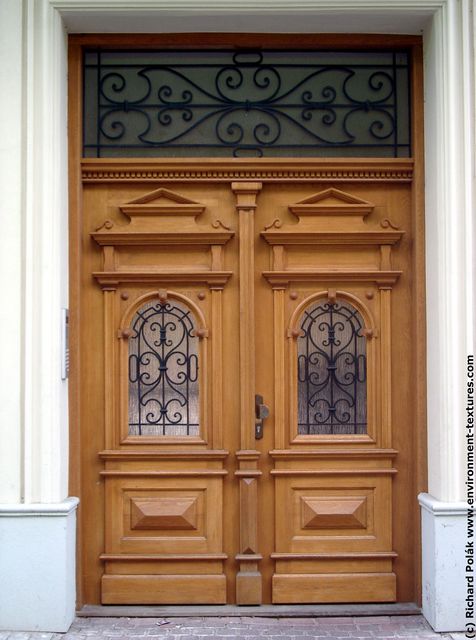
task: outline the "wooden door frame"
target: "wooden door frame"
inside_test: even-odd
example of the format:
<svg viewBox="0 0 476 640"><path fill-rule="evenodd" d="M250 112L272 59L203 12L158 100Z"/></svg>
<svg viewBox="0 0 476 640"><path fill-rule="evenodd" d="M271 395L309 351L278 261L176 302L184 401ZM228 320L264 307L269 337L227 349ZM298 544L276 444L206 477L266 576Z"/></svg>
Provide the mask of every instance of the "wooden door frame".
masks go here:
<svg viewBox="0 0 476 640"><path fill-rule="evenodd" d="M411 75L412 103L412 145L414 150L412 168L412 217L414 244L412 258L414 285L412 321L414 339L413 360L415 375L415 453L413 475L415 490L414 514L415 528L415 558L421 558L421 544L418 493L427 491L426 389L425 259L424 206L423 82L422 73L422 43L420 37L414 36L318 34L182 34L104 34L70 35L68 61L69 67L68 90L69 96L82 96L82 47L89 46L136 48L171 47L259 47L343 49L357 49L407 47L412 53ZM82 462L80 416L80 351L79 328L81 322L80 289L80 247L82 212L82 181L88 170L83 170L81 158L82 114L80 101L70 99L68 109L69 131L69 195L70 345L71 359L75 364L70 373L69 397L70 451L70 494L82 497ZM225 168L222 178L230 182L250 172L276 181L293 179L293 176L307 176L301 180L330 181L336 175L351 171L360 163L351 158L326 160L320 158L295 160L282 159L234 160L219 160L216 164ZM183 182L200 178L199 166L203 164L203 158L193 162L179 162L183 170L184 165L190 169L189 175L176 176L176 163L169 159L140 162L139 174L146 181L160 181L162 173L151 172L151 164L164 168L164 180ZM77 574L77 607L83 606L82 567L82 530L86 518L80 505L78 512ZM368 168L368 179L375 179L380 167L383 171L399 171L401 166L408 167L408 161L371 159L364 162ZM108 164L112 175L120 170L125 161L114 160L96 163L97 171ZM421 562L415 569L415 591L421 603ZM270 178L277 168L281 177Z"/></svg>

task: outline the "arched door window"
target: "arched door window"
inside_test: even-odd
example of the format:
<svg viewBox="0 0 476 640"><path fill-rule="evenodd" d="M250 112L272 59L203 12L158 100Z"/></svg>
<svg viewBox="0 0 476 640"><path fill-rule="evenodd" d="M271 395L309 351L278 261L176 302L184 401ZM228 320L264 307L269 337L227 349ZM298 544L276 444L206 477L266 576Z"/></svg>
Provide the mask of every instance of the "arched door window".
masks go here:
<svg viewBox="0 0 476 640"><path fill-rule="evenodd" d="M196 324L191 310L177 300L159 301L149 301L138 309L131 322L132 335L129 339L129 434L137 436L199 436L199 339L195 334Z"/></svg>
<svg viewBox="0 0 476 640"><path fill-rule="evenodd" d="M298 394L298 434L305 435L349 434L364 434L367 430L366 347L366 338L361 335L364 324L363 318L357 309L346 301L339 300L333 303L328 301L320 300L305 309L300 322L300 335L297 340Z"/></svg>

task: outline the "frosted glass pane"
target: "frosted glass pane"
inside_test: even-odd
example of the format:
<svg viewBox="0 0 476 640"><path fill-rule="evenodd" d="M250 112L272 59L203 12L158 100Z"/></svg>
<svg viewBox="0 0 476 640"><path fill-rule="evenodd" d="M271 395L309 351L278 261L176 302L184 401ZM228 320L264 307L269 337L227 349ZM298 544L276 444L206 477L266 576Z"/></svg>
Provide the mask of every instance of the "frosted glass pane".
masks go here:
<svg viewBox="0 0 476 640"><path fill-rule="evenodd" d="M366 387L366 338L359 335L364 326L362 316L353 306L344 301L333 303L321 301L307 308L302 316L301 327L302 335L297 339L298 367L298 433L303 434L361 434L367 432Z"/></svg>
<svg viewBox="0 0 476 640"><path fill-rule="evenodd" d="M166 302L152 301L141 307L134 316L131 326L133 334L129 339L129 434L147 436L199 436L199 389L198 372L199 368L198 339L194 334L195 325L193 316L188 308L176 301Z"/></svg>

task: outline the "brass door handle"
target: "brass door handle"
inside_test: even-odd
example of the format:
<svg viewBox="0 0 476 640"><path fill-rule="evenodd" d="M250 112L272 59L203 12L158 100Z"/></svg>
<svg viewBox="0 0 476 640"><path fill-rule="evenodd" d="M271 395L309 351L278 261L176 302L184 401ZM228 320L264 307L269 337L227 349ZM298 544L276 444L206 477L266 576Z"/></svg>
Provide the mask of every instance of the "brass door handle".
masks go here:
<svg viewBox="0 0 476 640"><path fill-rule="evenodd" d="M263 423L264 419L268 417L270 412L268 406L264 404L263 400L263 396L256 394L255 397L255 438L260 440L263 436Z"/></svg>

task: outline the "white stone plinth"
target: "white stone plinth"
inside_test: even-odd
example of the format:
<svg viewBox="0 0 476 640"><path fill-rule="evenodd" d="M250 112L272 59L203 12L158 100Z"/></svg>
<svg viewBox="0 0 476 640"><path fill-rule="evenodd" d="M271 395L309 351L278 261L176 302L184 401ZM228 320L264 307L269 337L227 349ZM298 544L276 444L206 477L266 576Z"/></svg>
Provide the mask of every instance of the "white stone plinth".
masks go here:
<svg viewBox="0 0 476 640"><path fill-rule="evenodd" d="M67 632L74 618L75 607L76 508L79 502L77 498L69 498L58 504L0 504L0 630Z"/></svg>
<svg viewBox="0 0 476 640"><path fill-rule="evenodd" d="M466 621L465 614L466 582L465 577L465 548L467 532L467 505L461 502L453 503L439 501L428 494L423 493L419 495L422 518L422 604L423 614L437 632L449 632L464 631Z"/></svg>

